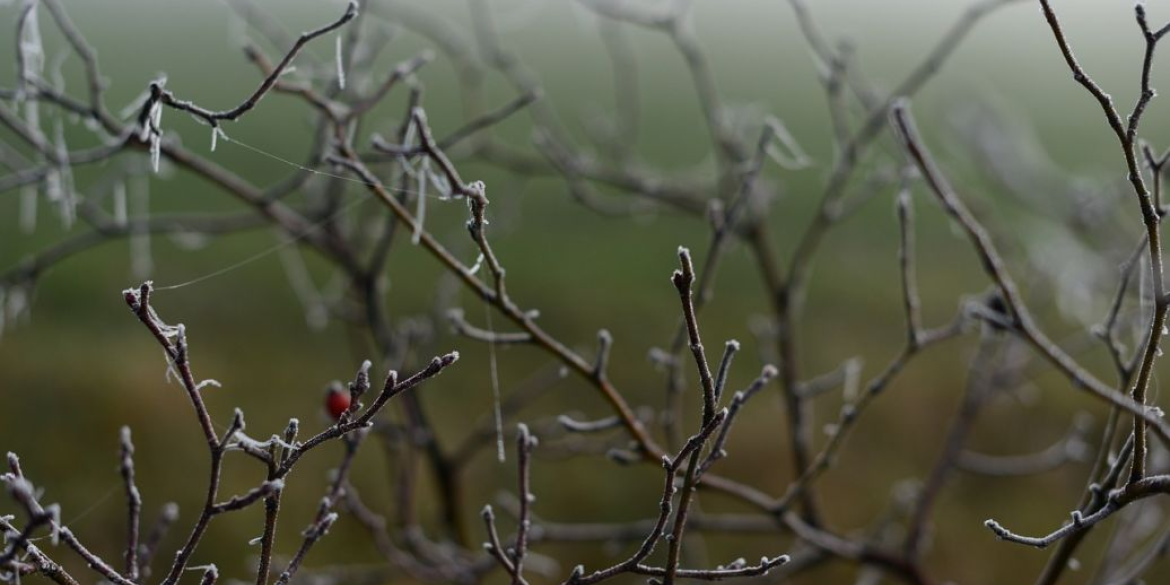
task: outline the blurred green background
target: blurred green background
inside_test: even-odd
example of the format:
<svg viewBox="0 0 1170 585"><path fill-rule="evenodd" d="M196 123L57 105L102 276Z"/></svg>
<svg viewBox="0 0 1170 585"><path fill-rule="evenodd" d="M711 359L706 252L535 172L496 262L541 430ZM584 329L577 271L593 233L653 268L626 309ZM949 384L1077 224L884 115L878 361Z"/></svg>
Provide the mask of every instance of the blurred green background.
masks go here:
<svg viewBox="0 0 1170 585"><path fill-rule="evenodd" d="M953 182L995 235L1053 338L1060 340L1101 320L1117 272L1074 268L1116 266L1139 236L1137 204L1125 195L1123 160L1097 106L1070 78L1034 1L1005 7L983 21L915 101L916 118ZM179 503L183 515L160 557L164 562L185 533L202 499L206 449L182 391L166 381L159 349L125 308L119 291L137 283L127 242L118 240L63 263L38 280L30 319L6 326L0 344L0 448L21 454L28 475L98 553L117 559L124 516L117 467L118 427L132 426L148 522L166 500ZM668 344L678 321L677 298L668 280L679 244L704 251L709 229L700 219L653 211L618 219L604 218L572 202L561 180L518 177L470 162L460 172L488 184L493 240L519 304L540 310L546 330L591 356L597 329L608 328L615 338L611 377L633 405L660 405L666 381L646 357L651 348ZM266 437L297 416L310 431L322 428L321 391L330 380L348 378L363 358L340 324L313 331L275 253L218 276L156 297L162 318L188 325L196 375L224 382L206 395L218 422L240 406L253 436ZM816 162L808 170L764 172L783 192L770 211L784 258L811 217L833 157L829 121L816 69L787 2L696 2L693 27L726 102L777 115ZM66 1L70 14L100 53L112 111L128 103L162 71L175 94L213 109L233 105L256 86L258 75L239 50L248 32L225 3L149 0ZM960 398L976 333L920 356L866 415L818 487L831 526L848 535L883 513L898 486L928 473ZM903 342L893 189L884 189L857 215L830 233L817 260L800 325L802 372L823 373L852 355L864 358L863 380L877 374ZM1048 554L997 542L981 523L992 516L1025 533L1045 532L1064 520L1083 490L1087 465L1072 465L1033 477L997 479L959 473L940 497L927 567L941 583L1030 583ZM566 2L492 1L505 45L539 76L548 103L578 136L589 116L612 109L612 72L592 13ZM880 90L893 87L965 9L967 2L824 0L811 7L828 37L853 41L861 70ZM708 138L683 60L663 35L632 28L643 114L637 148L647 163L681 173L714 170ZM534 474L537 513L550 520L621 521L652 516L660 488L659 472L588 456L567 461L539 457ZM1106 410L1043 369L1023 399L994 400L977 424L971 448L1006 455L1038 450L1061 438L1075 412L1090 411L1099 427ZM1057 2L1082 63L1123 106L1136 99L1141 40L1128 3ZM915 191L920 277L927 324L938 325L954 314L959 298L986 290L977 260L925 191ZM454 336L439 321L434 351L459 350L464 359L420 393L444 445L456 445L492 411L487 346ZM745 343L730 385L741 388L762 365L749 324L769 309L749 251L734 244L725 259L713 302L700 317L709 349L733 337ZM790 481L780 396L773 386L743 414L721 473L779 495ZM151 239L152 279L161 286L189 281L268 250L279 239L263 229L213 240L195 250L164 237ZM442 273L422 250L398 244L388 267L388 305L394 318L435 314L453 304L481 323L483 309L469 294L435 295ZM276 95L226 131L230 137L298 162L307 154L311 112L297 99ZM207 129L170 110L163 115L167 135L259 185L272 185L294 169L228 141L209 153ZM258 509L219 519L193 562L216 562L226 576L246 579L262 519ZM336 446L314 455L294 476L281 522L278 551L290 555L340 453ZM202 181L179 172L149 179L151 211L232 211L240 205ZM68 236L46 205L33 234L18 230L18 195L0 195L0 269ZM1044 251L1079 188L1118 229L1080 241L1093 258L1052 257ZM514 461L498 465L488 444L466 474L465 504L475 539L482 538L474 512L514 486ZM429 119L440 136L460 125L457 73L442 56L420 72ZM539 429L563 411L605 417L608 407L590 387L570 377L518 416ZM360 528L344 519L310 557L306 567L379 561ZM369 504L395 517L385 455L371 441L360 456L355 480ZM1035 170L1028 200L976 155L983 130L1007 137L1004 158ZM293 32L336 18L342 3L258 2ZM428 228L471 262L463 203L435 203ZM500 347L497 360L505 394L550 362L537 349ZM710 539L711 562L783 552L787 540L779 536ZM580 560L592 568L625 555L630 548L556 545L536 549L562 560L562 575ZM405 30L385 50L387 67L431 45ZM1170 131L1164 103L1156 99L1141 131L1158 147ZM233 459L223 494L243 491L259 480L258 468ZM405 97L399 92L377 110L371 130L393 131ZM467 30L470 17L464 2L417 3ZM512 144L529 150L527 118L518 114L496 131ZM817 428L834 419L841 400L838 391L817 400ZM16 3L3 8L0 48L13 51ZM851 582L855 568L840 564L804 582ZM65 48L46 15L41 18L50 61ZM1098 530L1079 556L1091 568L1109 528ZM512 97L500 79L489 79L488 103L501 104ZM77 172L81 195L110 169L100 167ZM1083 354L1100 377L1113 380L1102 350ZM748 511L715 495L701 499L707 511ZM305 255L312 277L323 288L330 278L321 259ZM64 68L71 90L82 91L78 61L70 56ZM331 36L306 49L324 62L333 58ZM428 498L421 516L433 528L437 510ZM3 59L0 79L13 79L12 59ZM1157 502L1140 512L1161 524ZM1153 23L1170 17L1161 6L1151 8ZM69 126L68 135L84 145L83 129ZM1062 273L1094 278L1053 283ZM1070 573L1067 582L1082 582L1091 572Z"/></svg>

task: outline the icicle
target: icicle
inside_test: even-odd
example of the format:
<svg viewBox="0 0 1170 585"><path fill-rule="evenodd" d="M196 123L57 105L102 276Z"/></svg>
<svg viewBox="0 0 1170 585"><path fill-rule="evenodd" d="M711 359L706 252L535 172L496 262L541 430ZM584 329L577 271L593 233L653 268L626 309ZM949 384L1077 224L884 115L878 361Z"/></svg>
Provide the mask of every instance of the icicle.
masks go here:
<svg viewBox="0 0 1170 585"><path fill-rule="evenodd" d="M61 529L61 508L59 503L54 503L44 507L44 511L49 515L51 531L50 534L50 544L55 547L59 545Z"/></svg>
<svg viewBox="0 0 1170 585"><path fill-rule="evenodd" d="M417 127L412 121L407 123L406 131L403 136L403 146L409 146L413 145L417 137ZM406 161L405 157L399 157L400 162L402 162L404 167L406 166Z"/></svg>
<svg viewBox="0 0 1170 585"><path fill-rule="evenodd" d="M24 35L21 41L22 50L25 51L25 73L30 77L38 77L43 71L45 57L39 26L38 11L35 5L37 0L29 0L26 4L31 6L31 10L25 24Z"/></svg>
<svg viewBox="0 0 1170 585"><path fill-rule="evenodd" d="M144 120L138 130L139 134L139 139L144 142L150 141L155 134L161 134L161 117L163 105L160 100L150 101L153 94L153 86L165 87L167 79L164 74L152 84L152 88L147 90L140 98L135 101L144 105L149 104L149 109ZM129 105L123 112L129 111L129 115L135 115L139 108L132 108Z"/></svg>
<svg viewBox="0 0 1170 585"><path fill-rule="evenodd" d="M25 185L20 192L20 201L19 224L23 233L30 234L35 232L37 218L38 196L38 189L33 185Z"/></svg>
<svg viewBox="0 0 1170 585"><path fill-rule="evenodd" d="M158 174L161 155L161 143L163 132L161 125L163 106L159 100L152 104L149 117L148 127L144 128L143 131L149 141L150 145L151 166L154 173Z"/></svg>
<svg viewBox="0 0 1170 585"><path fill-rule="evenodd" d="M494 419L497 443L497 458L500 463L506 462L506 453L503 424L502 404L498 371L498 364L494 340L488 339L491 382L492 386ZM485 313L485 321L489 332L494 335L494 328L492 322L492 308L485 301L484 305Z"/></svg>
<svg viewBox="0 0 1170 585"><path fill-rule="evenodd" d="M61 163L58 168L61 194L60 207L62 221L66 229L70 229L76 219L76 195L74 191L74 184L71 166L68 161L69 157L68 148L65 141L64 127L59 118L55 126L55 145L57 160Z"/></svg>
<svg viewBox="0 0 1170 585"><path fill-rule="evenodd" d="M41 122L39 112L39 102L35 100L25 101L24 108L24 114L25 122L29 130L38 141L44 142L44 135L41 129Z"/></svg>
<svg viewBox="0 0 1170 585"><path fill-rule="evenodd" d="M291 287L304 308L306 322L310 329L317 331L323 330L328 324L328 314L324 307L324 303L320 294L314 284L302 257L295 246L280 246L279 251L279 256Z"/></svg>
<svg viewBox="0 0 1170 585"><path fill-rule="evenodd" d="M29 11L20 34L18 49L22 54L23 70L18 72L18 98L23 100L26 90L26 82L40 78L44 67L44 51L39 26L36 0L28 0L23 3L22 10Z"/></svg>
<svg viewBox="0 0 1170 585"><path fill-rule="evenodd" d="M22 5L22 9L29 11L22 29L18 31L19 36L18 50L22 53L23 70L17 72L18 78L17 97L18 101L23 100L26 94L26 86L28 82L41 79L44 68L45 57L39 26L38 17L37 0L26 0ZM25 121L31 132L38 140L43 141L39 111L39 103L36 99L24 101Z"/></svg>
<svg viewBox="0 0 1170 585"><path fill-rule="evenodd" d="M117 115L119 119L125 120L137 114L148 100L150 96L150 90L146 89L133 98L127 105L120 110ZM165 78L160 83L165 85ZM141 134L140 135L145 141L145 136Z"/></svg>
<svg viewBox="0 0 1170 585"><path fill-rule="evenodd" d="M120 227L125 227L127 224L127 195L126 186L124 181L118 181L113 188L113 216L115 224Z"/></svg>
<svg viewBox="0 0 1170 585"><path fill-rule="evenodd" d="M1132 336L1131 342L1135 347L1144 343L1149 321L1152 317L1154 305L1151 266L1147 263L1143 263L1139 266L1137 283L1138 297L1138 310L1132 312L1132 321L1129 328Z"/></svg>
<svg viewBox="0 0 1170 585"><path fill-rule="evenodd" d="M28 304L27 293L24 287L18 285L12 288L7 291L7 302L3 308L7 313L7 318L8 322L15 326L20 323L23 317L26 323L31 314L28 310Z"/></svg>
<svg viewBox="0 0 1170 585"><path fill-rule="evenodd" d="M160 146L161 140L161 131L156 134L152 134L150 145L151 168L156 175L159 171L161 150Z"/></svg>
<svg viewBox="0 0 1170 585"><path fill-rule="evenodd" d="M484 260L484 254L480 253L475 263L469 269L469 273L473 275L477 273L481 268L483 264Z"/></svg>
<svg viewBox="0 0 1170 585"><path fill-rule="evenodd" d="M130 237L131 259L131 269L136 279L146 279L153 270L150 234L145 228L145 224L150 214L150 205L149 180L145 177L139 177L135 182L135 187L131 193L134 217L142 223L139 229L134 230Z"/></svg>
<svg viewBox="0 0 1170 585"><path fill-rule="evenodd" d="M336 61L338 81L338 85L340 89L344 90L346 85L343 57L343 40L341 36L337 36L336 39Z"/></svg>
<svg viewBox="0 0 1170 585"><path fill-rule="evenodd" d="M451 199L453 195L450 182L444 177L441 177L427 166L426 173L431 183L440 193L440 200L447 200Z"/></svg>
<svg viewBox="0 0 1170 585"><path fill-rule="evenodd" d="M782 168L789 170L799 170L811 166L811 160L785 126L779 119L769 116L765 122L773 132L772 138L765 147L765 153ZM788 152L783 152L776 146L778 144Z"/></svg>
<svg viewBox="0 0 1170 585"><path fill-rule="evenodd" d="M212 128L211 143L210 150L215 153L218 143L218 139L221 138L226 141L230 140L227 136L219 126L215 126Z"/></svg>
<svg viewBox="0 0 1170 585"><path fill-rule="evenodd" d="M63 193L61 183L61 176L58 168L52 168L47 171L44 179L45 185L46 198L51 202L58 203L63 199Z"/></svg>
<svg viewBox="0 0 1170 585"><path fill-rule="evenodd" d="M61 169L60 173L63 198L61 202L61 213L63 222L66 229L70 229L76 221L77 217L77 199L73 174L70 166L64 165Z"/></svg>
<svg viewBox="0 0 1170 585"><path fill-rule="evenodd" d="M428 180L427 177L430 170L429 161L424 162L418 180L417 206L415 217L415 223L412 238L412 244L418 246L422 234L426 211L427 189Z"/></svg>
<svg viewBox="0 0 1170 585"><path fill-rule="evenodd" d="M61 52L53 61L50 70L49 75L52 81L54 88L59 94L66 94L66 81L63 72L63 65L70 53L66 52Z"/></svg>
<svg viewBox="0 0 1170 585"><path fill-rule="evenodd" d="M845 363L843 386L843 395L846 401L850 403L856 399L859 392L860 384L860 375L862 370L863 362L861 358L855 357L850 359Z"/></svg>

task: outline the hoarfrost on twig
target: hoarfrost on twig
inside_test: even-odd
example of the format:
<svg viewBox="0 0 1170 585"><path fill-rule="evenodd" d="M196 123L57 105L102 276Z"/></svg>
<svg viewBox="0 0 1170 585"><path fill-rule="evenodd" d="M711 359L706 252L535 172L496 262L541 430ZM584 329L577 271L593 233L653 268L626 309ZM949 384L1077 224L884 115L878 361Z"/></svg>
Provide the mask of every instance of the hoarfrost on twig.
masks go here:
<svg viewBox="0 0 1170 585"><path fill-rule="evenodd" d="M53 547L58 546L60 537L61 527L61 506L57 503L44 507L44 511L50 516L50 525L51 529L50 538L50 542Z"/></svg>
<svg viewBox="0 0 1170 585"><path fill-rule="evenodd" d="M226 450L252 450L260 452L265 451L270 447L274 445L286 449L295 449L300 443L294 443L290 444L277 435L273 435L263 442L250 437L241 430L232 435L230 442L224 446Z"/></svg>
<svg viewBox="0 0 1170 585"><path fill-rule="evenodd" d="M49 76L52 81L52 85L57 92L61 94L65 94L66 88L66 80L63 73L63 66L70 54L69 52L60 52L54 59L49 72Z"/></svg>
<svg viewBox="0 0 1170 585"><path fill-rule="evenodd" d="M161 99L155 99L151 104L146 120L139 130L139 139L149 144L152 172L158 174L161 155L161 143L163 132L161 126L161 121L163 106ZM159 87L163 87L166 81L165 77L153 83Z"/></svg>
<svg viewBox="0 0 1170 585"><path fill-rule="evenodd" d="M161 105L156 105L156 114L152 117L157 121L153 123L157 130L152 132L150 138L150 148L151 166L152 170L156 175L159 171L161 154L161 143L162 131L159 123L161 120Z"/></svg>
<svg viewBox="0 0 1170 585"><path fill-rule="evenodd" d="M222 388L222 384L218 381L214 379L207 379L202 381L197 384L195 390L200 391L207 387Z"/></svg>
<svg viewBox="0 0 1170 585"><path fill-rule="evenodd" d="M18 72L18 99L24 99L27 81L39 79L43 72L45 56L39 26L37 4L37 0L26 0L21 9L29 12L20 31L20 37L18 48L21 53L22 70Z"/></svg>
<svg viewBox="0 0 1170 585"><path fill-rule="evenodd" d="M809 167L812 163L811 159L781 121L773 116L768 116L764 121L772 132L772 139L765 147L765 153L782 168L789 170L799 170Z"/></svg>
<svg viewBox="0 0 1170 585"><path fill-rule="evenodd" d="M415 218L415 224L412 236L412 244L418 245L422 235L425 218L427 193L428 175L430 175L430 166L429 159L424 159L418 177L418 193L416 193L417 203Z"/></svg>
<svg viewBox="0 0 1170 585"><path fill-rule="evenodd" d="M21 286L20 284L9 287L6 291L6 299L0 299L6 301L0 307L0 313L3 313L7 322L13 325L19 324L22 319L26 322L31 317L31 313L28 298L29 294L27 290L28 285Z"/></svg>
<svg viewBox="0 0 1170 585"><path fill-rule="evenodd" d="M120 110L117 115L119 119L125 120L133 116L140 111L150 97L150 89L145 89L137 95ZM144 129L140 129L140 136L144 141L146 137ZM159 81L159 85L165 85L166 81L165 75Z"/></svg>
<svg viewBox="0 0 1170 585"><path fill-rule="evenodd" d="M346 80L344 67L343 44L343 39L340 35L336 37L336 56L337 78L339 89L345 90Z"/></svg>
<svg viewBox="0 0 1170 585"><path fill-rule="evenodd" d="M484 254L480 253L477 258L474 264L468 269L470 274L474 275L480 270L484 262Z"/></svg>
<svg viewBox="0 0 1170 585"><path fill-rule="evenodd" d="M65 139L63 123L58 119L55 125L55 147L57 159L61 165L52 173L58 177L60 194L58 202L63 225L66 229L70 229L76 219L76 197L73 180L72 167L68 164L69 158L69 152Z"/></svg>
<svg viewBox="0 0 1170 585"><path fill-rule="evenodd" d="M33 185L27 185L21 188L20 195L19 225L22 232L26 234L30 234L36 231L38 199L38 189Z"/></svg>
<svg viewBox="0 0 1170 585"><path fill-rule="evenodd" d="M431 183L440 193L439 200L447 200L451 199L453 195L450 183L438 174L434 172L428 164L425 170L426 175Z"/></svg>

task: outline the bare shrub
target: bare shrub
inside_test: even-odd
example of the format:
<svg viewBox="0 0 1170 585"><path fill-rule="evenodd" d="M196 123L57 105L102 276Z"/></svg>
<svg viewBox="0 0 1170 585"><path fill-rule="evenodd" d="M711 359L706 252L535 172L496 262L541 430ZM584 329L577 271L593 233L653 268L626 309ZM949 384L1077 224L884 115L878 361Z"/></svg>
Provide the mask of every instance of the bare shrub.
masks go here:
<svg viewBox="0 0 1170 585"><path fill-rule="evenodd" d="M1117 140L1142 225L1139 233L1093 207L1019 197L1068 229L1089 235L1109 254L1127 258L1117 274L1088 271L1113 289L1099 324L1078 323L1072 341L1056 340L1035 298L1078 285L1050 253L1035 253L1029 267L1053 284L1018 283L1018 260L934 159L908 105L984 17L1020 0L985 0L972 5L888 94L870 86L848 45L829 43L803 0L789 2L821 74L834 148L812 218L805 225L782 225L769 210L779 188L763 175L800 172L815 161L779 118L725 104L690 19L688 2L650 3L579 0L599 20L614 71L615 111L595 124L590 146L576 139L546 100L539 80L502 41L486 1L471 0L471 30L467 33L415 3L354 0L333 20L294 38L252 0L227 2L260 38L287 51L274 58L251 44L244 53L260 74L254 91L222 111L185 99L159 78L122 114L111 111L98 54L58 0L22 0L15 12L15 86L0 88L0 123L5 127L0 192L20 192L23 227L34 230L37 201L51 203L71 235L0 275L0 312L9 327L26 315L39 277L62 261L120 237L133 240L135 272L150 276L150 235L217 237L266 226L283 238L271 253L306 250L327 264L339 286L329 295L306 284L298 254L285 264L312 326L340 318L373 346L351 382L329 390L330 424L310 435L297 419L250 437L239 408L225 427L205 406L203 392L219 383L195 376L186 326L166 323L156 311L154 292L185 287L223 272L165 287L146 282L123 292L130 312L164 351L166 375L182 386L208 448L206 496L173 560L156 572L164 536L179 521L177 508L168 503L144 537L139 489L131 431L124 428L117 459L124 486L128 526L107 528L88 538L125 541L122 559L103 559L63 522L60 506L44 504L34 478L11 453L3 480L16 513L1 517L0 579L10 583L35 574L68 585L86 568L104 582L176 584L191 570L209 585L221 577L215 564L190 566L211 522L232 512L264 507L254 582L479 582L489 579L586 585L611 579L800 581L823 567L856 567L856 582L940 583L955 577L927 563L940 496L958 472L1010 479L1083 462L1087 478L1082 498L1049 533L1026 537L1013 519L987 520L988 535L1007 542L970 550L995 557L996 546L1054 547L1035 582L1048 585L1067 577L1079 546L1104 522L1117 516L1093 583L1135 583L1167 553L1170 529L1143 529L1137 504L1170 492L1164 448L1170 429L1152 395L1170 303L1161 256L1162 174L1168 158L1140 138L1139 126L1155 96L1152 74L1156 49L1170 26L1152 27L1140 2L1134 12L1144 46L1137 102L1124 112L1079 63L1049 0L1037 0L1070 74L1098 105ZM658 404L633 404L610 368L615 336L600 328L594 350L578 349L507 286L507 256L493 248L489 186L463 176L473 162L521 177L556 177L584 209L626 221L646 206L700 219L708 243L697 260L681 246L672 278L680 316L674 335L650 355L666 381ZM930 349L965 336L975 344L962 394L933 464L911 488L893 490L888 513L866 526L834 527L818 481L831 470L863 415ZM832 371L811 375L803 366L809 348L799 333L814 262L826 263L823 241L871 202L893 192L897 216L903 341L890 360L875 369L848 355ZM385 304L387 263L401 240L420 248L448 277L436 298L459 286L488 308L482 321L450 303L445 323L467 344L488 346L496 411L454 447L438 444L432 418L418 398L460 354L433 350L432 317L408 321ZM694 85L714 160L714 171L697 176L666 172L641 162L637 145L642 107L629 34L661 35L680 53ZM661 497L643 520L617 524L557 522L534 513L540 446L532 426L566 457L605 453L612 463L652 467L661 472ZM176 141L167 117L183 113L206 125L212 151L233 137L229 129L278 93L292 96L315 115L308 156L282 181L264 188ZM1013 393L1039 371L1054 373L1106 414L1099 425L1078 417L1048 449L1017 455L987 455L967 448L974 426L991 399ZM916 266L915 192L936 203L973 252L989 288L961 299L952 319L932 324L923 315ZM756 264L769 313L753 331L763 366L743 390L728 386L742 343L727 340L717 360L704 344L699 318L714 296L721 261L731 248L745 249ZM773 387L781 400L786 439L762 465L784 468L785 487L777 494L719 473L735 420ZM359 448L371 435L406 457L428 460L441 532L429 534L412 464L404 464L391 490L397 510L390 521L360 497L349 476ZM303 455L331 442L344 449L296 549L283 558L276 550L277 521L286 484ZM143 198L130 210L128 182L179 168L234 198L244 210L235 215L153 214ZM301 569L312 549L338 521L362 527L384 564L350 571ZM494 450L517 460L516 495L482 508L482 527L467 529L466 499L490 500L462 475L476 453ZM609 406L611 416L587 421L566 413L536 426L525 409L561 376L575 375ZM450 134L433 133L417 72L439 58L455 66L466 116ZM971 123L971 148L1007 191L1033 191L1047 179L1003 157L1002 133ZM494 352L505 344L536 347L556 368L527 386L501 389ZM84 93L67 92L46 57L41 26L54 26L85 70ZM546 544L618 543L617 561L601 566L551 563L539 552ZM710 535L735 535L777 547L759 560L705 561L701 545ZM382 72L375 59L392 44L372 18L416 32L434 46ZM467 205L467 238L455 241L428 228L427 207L441 201ZM248 492L225 497L220 490L226 457L257 461L265 477ZM377 106L399 94L408 104L390 137L366 129ZM493 133L497 124L523 113L530 121L533 148L519 148ZM75 181L74 169L129 159L103 190ZM84 121L96 145L71 150L60 126L64 115ZM837 392L841 405L821 433L812 405ZM515 97L489 107L486 78L505 80ZM701 510L701 495L734 501L738 513ZM304 58L305 46L335 44L332 60ZM396 374L420 354L438 355L408 376ZM509 535L496 524L500 505L516 528ZM787 251L775 242L779 229L797 234ZM516 429L514 453L508 455L503 428ZM1105 352L1108 367L1083 356L1093 348ZM402 417L388 414L390 399L403 403ZM388 369L380 390L371 377Z"/></svg>

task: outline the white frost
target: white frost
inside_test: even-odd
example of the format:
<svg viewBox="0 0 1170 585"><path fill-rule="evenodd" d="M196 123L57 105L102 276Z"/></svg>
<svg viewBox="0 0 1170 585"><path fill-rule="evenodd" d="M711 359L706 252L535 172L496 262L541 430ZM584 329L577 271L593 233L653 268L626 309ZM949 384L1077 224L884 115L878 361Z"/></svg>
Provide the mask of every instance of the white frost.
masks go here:
<svg viewBox="0 0 1170 585"><path fill-rule="evenodd" d="M30 234L35 232L37 218L38 196L38 192L36 187L32 185L27 185L21 188L20 195L19 224L23 233Z"/></svg>
<svg viewBox="0 0 1170 585"><path fill-rule="evenodd" d="M418 176L417 208L416 209L414 230L412 236L412 244L418 245L422 235L426 212L426 207L428 176L430 173L430 168L429 159L424 159L423 165Z"/></svg>
<svg viewBox="0 0 1170 585"><path fill-rule="evenodd" d="M338 85L340 89L344 90L346 85L343 57L343 40L341 36L337 36L336 39L336 63L338 79Z"/></svg>

